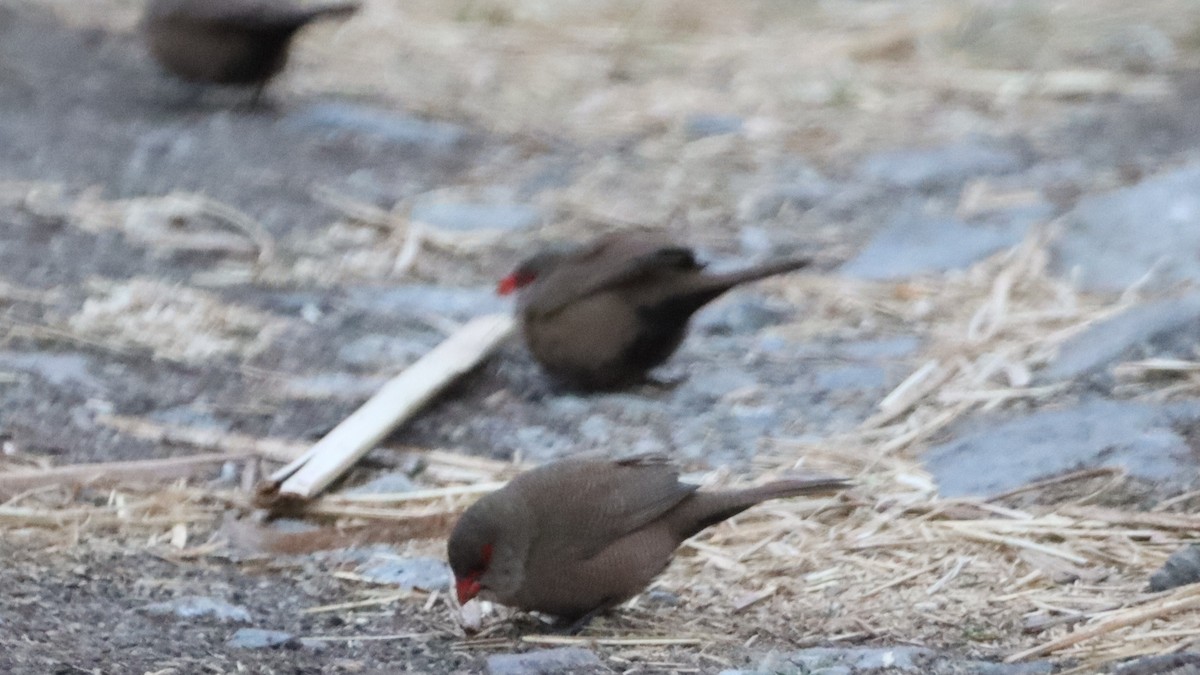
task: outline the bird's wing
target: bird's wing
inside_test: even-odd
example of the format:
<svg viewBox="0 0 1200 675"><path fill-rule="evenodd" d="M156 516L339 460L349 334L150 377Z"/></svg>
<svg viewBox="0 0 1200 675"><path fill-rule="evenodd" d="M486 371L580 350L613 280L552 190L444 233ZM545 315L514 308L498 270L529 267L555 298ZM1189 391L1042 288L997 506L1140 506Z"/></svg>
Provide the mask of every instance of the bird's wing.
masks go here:
<svg viewBox="0 0 1200 675"><path fill-rule="evenodd" d="M546 314L556 312L566 305L596 293L657 275L702 269L703 265L696 258L693 250L687 247L674 245L655 237L633 237L626 235L601 238L592 245L577 253L569 263L561 265L539 284L540 288L536 308L539 313Z"/></svg>
<svg viewBox="0 0 1200 675"><path fill-rule="evenodd" d="M540 524L539 531L546 536L548 545L560 546L564 538L576 542L570 551L561 551L575 560L588 559L622 536L639 529L663 515L696 490L698 486L679 483L677 471L664 455L645 454L618 460L585 458L563 460L526 474L530 479L528 498ZM562 537L560 533L570 533L571 537Z"/></svg>

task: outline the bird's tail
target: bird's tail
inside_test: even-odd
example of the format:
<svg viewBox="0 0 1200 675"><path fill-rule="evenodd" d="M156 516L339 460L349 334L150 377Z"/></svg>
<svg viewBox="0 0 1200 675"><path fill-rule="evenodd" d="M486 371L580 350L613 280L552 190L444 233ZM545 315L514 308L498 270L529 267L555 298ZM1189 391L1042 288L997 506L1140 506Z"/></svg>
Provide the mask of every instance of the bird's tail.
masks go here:
<svg viewBox="0 0 1200 675"><path fill-rule="evenodd" d="M694 493L677 511L677 524L681 538L687 538L710 526L730 518L755 505L768 500L808 495L832 494L852 486L848 479L831 477L816 477L812 478L792 478L779 480L759 486L738 490Z"/></svg>
<svg viewBox="0 0 1200 675"><path fill-rule="evenodd" d="M812 257L793 257L765 263L745 269L713 276L714 280L722 280L728 288L741 284L797 270L810 266L813 262Z"/></svg>
<svg viewBox="0 0 1200 675"><path fill-rule="evenodd" d="M304 18L303 24L319 18L331 18L351 15L359 10L362 5L356 1L335 1L302 8L300 12Z"/></svg>

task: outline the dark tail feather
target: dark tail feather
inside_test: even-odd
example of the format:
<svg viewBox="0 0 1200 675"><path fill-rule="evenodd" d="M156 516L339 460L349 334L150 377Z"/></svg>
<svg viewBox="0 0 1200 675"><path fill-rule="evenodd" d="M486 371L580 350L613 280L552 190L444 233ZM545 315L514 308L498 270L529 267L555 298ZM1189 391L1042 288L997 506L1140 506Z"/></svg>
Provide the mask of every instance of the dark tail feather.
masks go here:
<svg viewBox="0 0 1200 675"><path fill-rule="evenodd" d="M724 281L726 288L776 275L793 271L807 267L813 263L813 259L809 257L797 257L774 261L742 270L718 275L713 275L712 279Z"/></svg>
<svg viewBox="0 0 1200 675"><path fill-rule="evenodd" d="M681 539L685 539L708 527L723 521L763 501L807 495L830 494L846 489L853 484L847 479L826 477L785 479L747 489L721 492L695 492L677 511L677 521Z"/></svg>
<svg viewBox="0 0 1200 675"><path fill-rule="evenodd" d="M796 270L809 266L814 261L807 257L800 257L780 260L728 273L696 275L688 292L676 293L674 299L689 314L737 285Z"/></svg>
<svg viewBox="0 0 1200 675"><path fill-rule="evenodd" d="M356 12L360 9L361 5L356 2L331 2L324 4L311 7L306 7L301 10L304 17L304 23L320 18L330 18L350 15Z"/></svg>

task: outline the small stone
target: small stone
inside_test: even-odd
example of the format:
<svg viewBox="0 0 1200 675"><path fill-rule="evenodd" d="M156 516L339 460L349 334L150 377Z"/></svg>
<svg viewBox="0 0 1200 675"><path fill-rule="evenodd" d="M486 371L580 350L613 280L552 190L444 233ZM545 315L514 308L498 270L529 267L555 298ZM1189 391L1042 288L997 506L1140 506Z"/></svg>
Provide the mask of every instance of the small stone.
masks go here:
<svg viewBox="0 0 1200 675"><path fill-rule="evenodd" d="M288 118L289 123L296 128L308 129L321 128L354 132L374 136L392 142L437 151L453 151L467 139L467 132L461 127L443 122L432 122L379 109L344 103L321 103L302 110Z"/></svg>
<svg viewBox="0 0 1200 675"><path fill-rule="evenodd" d="M686 135L691 140L712 136L739 133L744 125L744 121L741 117L729 115L697 114L687 118L684 126Z"/></svg>
<svg viewBox="0 0 1200 675"><path fill-rule="evenodd" d="M145 613L156 616L162 616L173 615L181 619L210 618L225 622L251 622L251 616L248 610L241 606L231 604L215 598L203 596L183 596L167 601L152 603L141 608Z"/></svg>
<svg viewBox="0 0 1200 675"><path fill-rule="evenodd" d="M644 604L652 606L658 606L669 607L678 605L680 601L679 596L672 592L660 589L653 589L646 592L642 595L642 600Z"/></svg>
<svg viewBox="0 0 1200 675"><path fill-rule="evenodd" d="M428 591L447 588L451 575L451 571L447 564L440 559L423 557L400 557L391 555L374 557L356 571L365 580L376 583L394 584L406 589L417 589Z"/></svg>
<svg viewBox="0 0 1200 675"><path fill-rule="evenodd" d="M372 479L368 482L345 491L348 494L384 494L408 492L415 490L418 486L409 476L403 473L388 473Z"/></svg>
<svg viewBox="0 0 1200 675"><path fill-rule="evenodd" d="M487 672L491 675L558 675L562 673L594 673L607 672L596 654L589 650L576 647L568 647L515 654L498 654L487 657Z"/></svg>
<svg viewBox="0 0 1200 675"><path fill-rule="evenodd" d="M250 649L260 649L294 645L299 646L299 641L295 640L294 636L287 632L253 628L240 628L227 640L226 645L233 648Z"/></svg>
<svg viewBox="0 0 1200 675"><path fill-rule="evenodd" d="M1161 568L1150 576L1149 591L1158 592L1184 585L1200 582L1200 546L1191 545L1172 554Z"/></svg>

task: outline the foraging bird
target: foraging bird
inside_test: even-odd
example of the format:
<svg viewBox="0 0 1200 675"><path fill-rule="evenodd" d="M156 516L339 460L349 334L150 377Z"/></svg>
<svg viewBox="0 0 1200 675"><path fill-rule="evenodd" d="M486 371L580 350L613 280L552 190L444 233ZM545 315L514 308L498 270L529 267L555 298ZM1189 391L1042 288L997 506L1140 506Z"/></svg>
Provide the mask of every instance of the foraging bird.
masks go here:
<svg viewBox="0 0 1200 675"><path fill-rule="evenodd" d="M350 15L360 7L357 2L332 2L304 7L288 0L150 0L144 15L143 28L150 52L165 69L186 80L206 83L254 86L256 102L268 81L282 70L287 60L290 42L299 29L319 18Z"/></svg>
<svg viewBox="0 0 1200 675"><path fill-rule="evenodd" d="M547 613L576 622L571 630L578 630L597 614L638 594L667 566L678 546L686 539L765 500L838 491L849 486L843 478L786 479L747 489L708 492L696 490L698 486L679 482L677 470L661 455L648 454L622 460L580 456L551 463L518 475L504 487L481 498L461 516L448 541L448 556L455 578L458 601L463 604L482 593L503 604L520 609Z"/></svg>
<svg viewBox="0 0 1200 675"><path fill-rule="evenodd" d="M524 339L534 358L553 376L584 389L608 389L637 382L676 351L685 336L690 318L696 311L736 285L805 267L812 261L808 258L785 259L729 273L707 273L690 248L673 244L659 237L638 234L616 234L601 237L579 248L544 250L528 258L499 283L498 293L505 295L519 290L518 309Z"/></svg>

